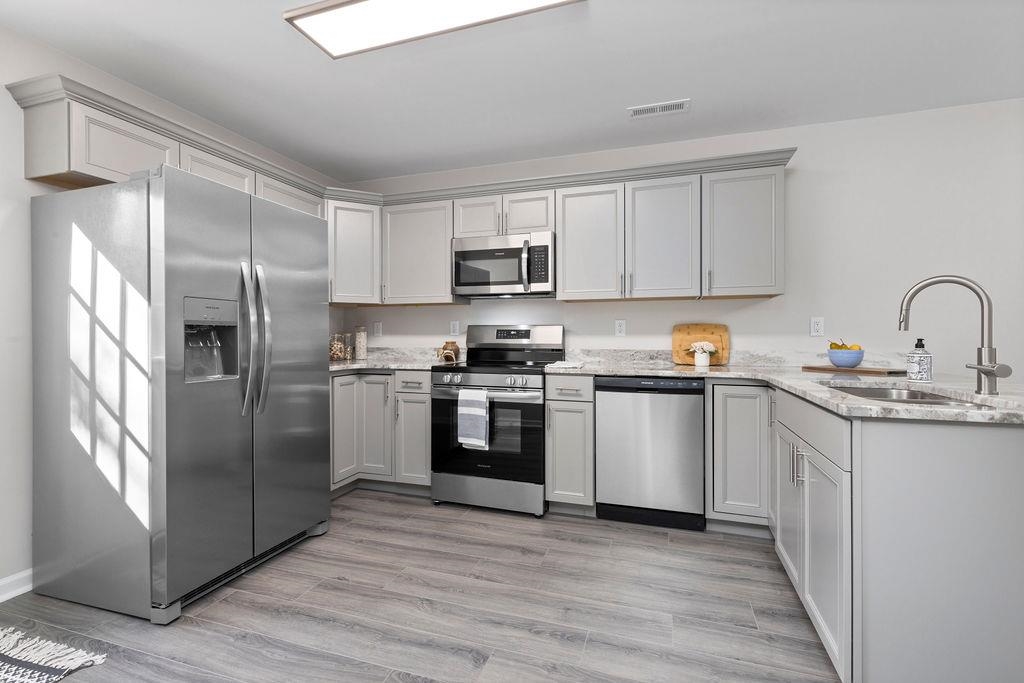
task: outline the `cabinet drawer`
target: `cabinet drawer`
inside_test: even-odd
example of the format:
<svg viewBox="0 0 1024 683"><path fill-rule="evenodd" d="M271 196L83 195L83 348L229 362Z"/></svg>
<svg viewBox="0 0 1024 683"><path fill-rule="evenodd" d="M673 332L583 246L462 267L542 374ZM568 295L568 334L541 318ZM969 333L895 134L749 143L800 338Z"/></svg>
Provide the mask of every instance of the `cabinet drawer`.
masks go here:
<svg viewBox="0 0 1024 683"><path fill-rule="evenodd" d="M844 471L850 471L852 458L851 423L847 420L784 391L776 391L776 400L774 412L774 419L781 423L825 456Z"/></svg>
<svg viewBox="0 0 1024 683"><path fill-rule="evenodd" d="M395 389L397 392L418 393L430 393L431 373L428 371L395 371Z"/></svg>
<svg viewBox="0 0 1024 683"><path fill-rule="evenodd" d="M546 400L568 400L593 402L594 398L594 381L592 376L569 376L549 375L545 377L546 395Z"/></svg>

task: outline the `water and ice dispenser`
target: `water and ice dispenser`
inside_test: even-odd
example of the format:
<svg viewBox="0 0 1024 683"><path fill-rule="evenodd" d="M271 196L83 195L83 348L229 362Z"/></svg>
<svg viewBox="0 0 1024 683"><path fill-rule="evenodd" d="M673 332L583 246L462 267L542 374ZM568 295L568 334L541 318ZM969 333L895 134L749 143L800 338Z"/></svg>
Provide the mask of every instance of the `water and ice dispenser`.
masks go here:
<svg viewBox="0 0 1024 683"><path fill-rule="evenodd" d="M184 301L184 363L186 383L238 379L238 302L233 300L209 299L186 297Z"/></svg>

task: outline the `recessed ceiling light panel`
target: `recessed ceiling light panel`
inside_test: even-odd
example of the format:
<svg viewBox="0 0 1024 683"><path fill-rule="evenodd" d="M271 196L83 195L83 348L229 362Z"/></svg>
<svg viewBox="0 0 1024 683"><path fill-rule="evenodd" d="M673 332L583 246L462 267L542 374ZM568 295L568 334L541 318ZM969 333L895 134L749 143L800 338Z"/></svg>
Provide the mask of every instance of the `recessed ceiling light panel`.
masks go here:
<svg viewBox="0 0 1024 683"><path fill-rule="evenodd" d="M333 58L337 58L495 21L575 2L582 0L328 0L284 13L284 18Z"/></svg>

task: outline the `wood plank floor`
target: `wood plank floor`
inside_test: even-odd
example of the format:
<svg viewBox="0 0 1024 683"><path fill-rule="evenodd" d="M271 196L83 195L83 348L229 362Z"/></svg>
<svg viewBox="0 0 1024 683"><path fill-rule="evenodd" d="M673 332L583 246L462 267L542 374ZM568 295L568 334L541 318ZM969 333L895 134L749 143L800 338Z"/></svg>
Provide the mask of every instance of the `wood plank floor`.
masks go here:
<svg viewBox="0 0 1024 683"><path fill-rule="evenodd" d="M543 518L450 505L436 507L425 500L358 489L334 501L330 532L305 542L187 607L176 623L162 628L138 619L31 594L0 604L0 624L109 655L104 665L74 674L74 681L474 681L479 682L586 681L837 681L835 673L769 542L710 533L703 534L556 515Z"/></svg>

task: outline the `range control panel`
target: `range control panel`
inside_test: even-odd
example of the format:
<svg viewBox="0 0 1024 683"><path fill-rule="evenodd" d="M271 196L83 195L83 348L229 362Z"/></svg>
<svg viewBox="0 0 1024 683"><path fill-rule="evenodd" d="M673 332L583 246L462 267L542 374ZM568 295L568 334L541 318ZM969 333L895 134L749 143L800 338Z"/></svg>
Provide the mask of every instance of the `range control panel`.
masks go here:
<svg viewBox="0 0 1024 683"><path fill-rule="evenodd" d="M516 340L531 339L531 329L498 329L495 333L495 339L500 340Z"/></svg>

